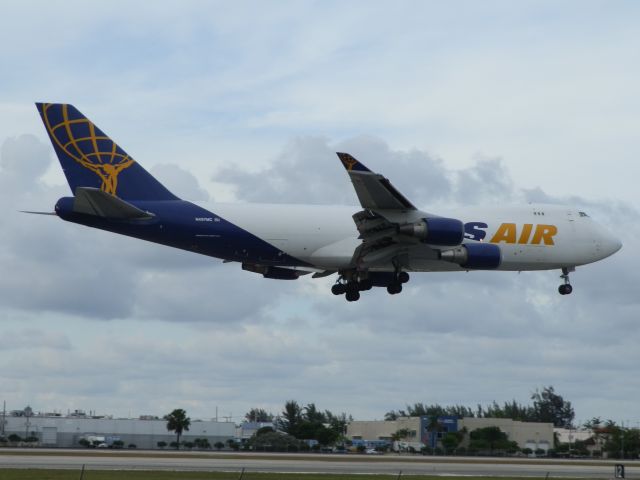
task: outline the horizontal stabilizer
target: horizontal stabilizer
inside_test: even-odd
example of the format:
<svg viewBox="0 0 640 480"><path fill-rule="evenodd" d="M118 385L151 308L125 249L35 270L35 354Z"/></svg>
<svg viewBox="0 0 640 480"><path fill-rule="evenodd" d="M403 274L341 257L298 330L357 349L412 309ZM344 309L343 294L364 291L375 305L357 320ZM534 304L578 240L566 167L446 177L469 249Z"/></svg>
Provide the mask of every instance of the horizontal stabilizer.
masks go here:
<svg viewBox="0 0 640 480"><path fill-rule="evenodd" d="M19 211L22 213L34 214L41 215L48 215L55 216L58 215L54 212L50 212L32 211Z"/></svg>
<svg viewBox="0 0 640 480"><path fill-rule="evenodd" d="M129 220L139 219L140 220L149 219L155 217L151 212L144 211L125 201L98 188L84 187L77 187L75 191L75 196L73 210L77 213L92 215L110 219Z"/></svg>

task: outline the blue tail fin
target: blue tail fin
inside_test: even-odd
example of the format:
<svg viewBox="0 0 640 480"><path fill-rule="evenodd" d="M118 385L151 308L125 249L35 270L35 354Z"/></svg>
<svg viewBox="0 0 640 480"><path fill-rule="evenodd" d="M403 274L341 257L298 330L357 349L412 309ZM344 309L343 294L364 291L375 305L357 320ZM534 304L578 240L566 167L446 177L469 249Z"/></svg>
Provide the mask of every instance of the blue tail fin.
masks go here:
<svg viewBox="0 0 640 480"><path fill-rule="evenodd" d="M174 200L178 199L112 140L71 104L35 103L38 109L71 189L74 194L77 187L90 187L97 188L125 200Z"/></svg>

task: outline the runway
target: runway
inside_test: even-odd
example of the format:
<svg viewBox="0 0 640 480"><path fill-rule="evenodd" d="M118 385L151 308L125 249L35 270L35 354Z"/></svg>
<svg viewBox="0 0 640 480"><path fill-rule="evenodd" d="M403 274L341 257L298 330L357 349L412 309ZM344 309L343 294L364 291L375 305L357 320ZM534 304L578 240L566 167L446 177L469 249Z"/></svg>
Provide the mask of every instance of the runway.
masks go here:
<svg viewBox="0 0 640 480"><path fill-rule="evenodd" d="M239 471L244 468L248 472L346 473L397 474L402 471L403 475L467 475L522 477L548 477L613 478L615 461L556 460L456 457L409 457L390 455L375 457L356 455L307 455L226 453L208 452L152 452L61 450L40 450L0 451L0 468L23 468L79 469L84 464L88 470L167 470L190 471ZM640 463L625 461L627 478L640 478Z"/></svg>

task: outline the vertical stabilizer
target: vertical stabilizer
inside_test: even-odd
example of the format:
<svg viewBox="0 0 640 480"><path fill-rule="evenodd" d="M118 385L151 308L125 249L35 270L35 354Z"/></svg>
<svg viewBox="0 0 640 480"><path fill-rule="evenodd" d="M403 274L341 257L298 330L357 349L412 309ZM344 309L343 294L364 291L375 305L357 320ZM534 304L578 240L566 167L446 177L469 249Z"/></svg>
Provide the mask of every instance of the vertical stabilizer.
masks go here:
<svg viewBox="0 0 640 480"><path fill-rule="evenodd" d="M37 107L71 189L75 193L77 187L96 188L125 200L174 200L179 199L174 195L87 118L73 106L69 104L43 103L36 103Z"/></svg>

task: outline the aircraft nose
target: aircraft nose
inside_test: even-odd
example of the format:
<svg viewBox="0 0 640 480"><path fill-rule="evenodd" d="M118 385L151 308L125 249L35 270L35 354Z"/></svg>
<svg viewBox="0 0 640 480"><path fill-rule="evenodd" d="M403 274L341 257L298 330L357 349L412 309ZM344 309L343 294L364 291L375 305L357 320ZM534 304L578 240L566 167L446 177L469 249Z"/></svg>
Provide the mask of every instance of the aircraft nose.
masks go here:
<svg viewBox="0 0 640 480"><path fill-rule="evenodd" d="M611 234L607 232L603 239L602 244L602 248L606 255L607 256L612 255L618 251L622 248L622 243L620 239Z"/></svg>
<svg viewBox="0 0 640 480"><path fill-rule="evenodd" d="M622 244L621 240L615 237L613 237L612 240L613 240L611 244L612 252L612 254L618 251L622 248Z"/></svg>

